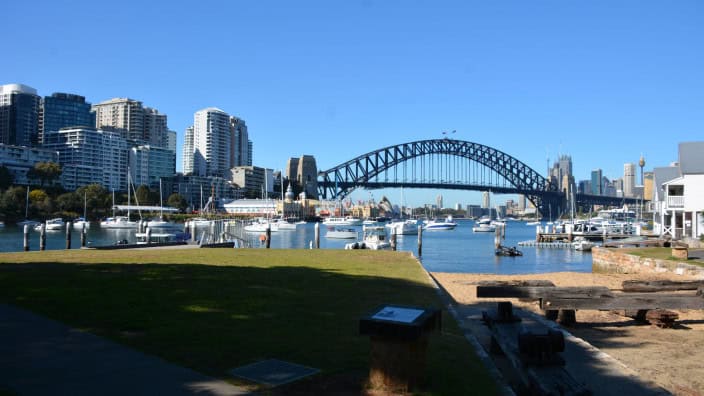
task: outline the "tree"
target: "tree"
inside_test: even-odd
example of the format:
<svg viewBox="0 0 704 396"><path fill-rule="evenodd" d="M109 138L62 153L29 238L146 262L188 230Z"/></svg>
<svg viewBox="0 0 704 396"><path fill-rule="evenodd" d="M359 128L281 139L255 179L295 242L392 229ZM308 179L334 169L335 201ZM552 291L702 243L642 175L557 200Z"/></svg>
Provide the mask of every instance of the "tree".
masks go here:
<svg viewBox="0 0 704 396"><path fill-rule="evenodd" d="M140 185L136 190L135 194L135 198L138 204L141 205L148 205L151 203L150 196L150 189L145 185Z"/></svg>
<svg viewBox="0 0 704 396"><path fill-rule="evenodd" d="M54 202L50 197L45 191L40 189L30 191L29 195L30 209L34 209L36 211L37 215L43 218L47 218L53 216L54 206Z"/></svg>
<svg viewBox="0 0 704 396"><path fill-rule="evenodd" d="M183 212L187 208L188 204L185 198L181 195L177 193L173 193L168 197L167 202L167 206L173 207L178 209Z"/></svg>
<svg viewBox="0 0 704 396"><path fill-rule="evenodd" d="M59 164L52 162L37 162L32 169L29 170L27 175L30 179L39 180L40 182L40 187L43 188L45 183L53 184L54 181L59 178L62 172L61 166Z"/></svg>
<svg viewBox="0 0 704 396"><path fill-rule="evenodd" d="M56 209L64 214L69 217L77 217L77 214L83 212L83 196L79 197L76 192L67 192L56 197L55 202Z"/></svg>
<svg viewBox="0 0 704 396"><path fill-rule="evenodd" d="M6 221L14 221L25 218L26 191L26 187L15 186L7 189L0 197L0 212L3 214Z"/></svg>
<svg viewBox="0 0 704 396"><path fill-rule="evenodd" d="M12 174L9 169L5 166L0 166L0 190L4 190L10 187L14 181L13 175Z"/></svg>

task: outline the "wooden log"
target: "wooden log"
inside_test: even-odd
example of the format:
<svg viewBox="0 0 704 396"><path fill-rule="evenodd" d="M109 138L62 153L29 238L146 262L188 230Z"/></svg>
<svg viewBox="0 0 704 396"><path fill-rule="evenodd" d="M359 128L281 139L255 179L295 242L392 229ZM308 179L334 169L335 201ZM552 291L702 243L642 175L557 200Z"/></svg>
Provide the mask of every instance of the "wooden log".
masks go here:
<svg viewBox="0 0 704 396"><path fill-rule="evenodd" d="M646 316L646 320L651 324L656 326L660 328L672 328L675 322L679 317L678 313L672 311L659 309L657 310L651 310L647 312Z"/></svg>
<svg viewBox="0 0 704 396"><path fill-rule="evenodd" d="M525 357L520 353L519 342L519 335L526 332L541 333L547 333L549 328L529 317L524 317L522 322L495 322L491 321L487 323L492 332L492 340L494 347L498 347L511 365L516 376L532 394L541 395L585 395L589 394L588 390L572 376L561 363L565 363L563 359L556 359L556 364L538 365L527 363ZM490 316L485 312L486 316Z"/></svg>
<svg viewBox="0 0 704 396"><path fill-rule="evenodd" d="M704 309L704 297L695 295L654 293L623 293L610 296L587 298L573 298L568 295L547 295L541 301L541 309L546 310L563 309L619 310L643 310L666 309L682 310L685 309Z"/></svg>
<svg viewBox="0 0 704 396"><path fill-rule="evenodd" d="M564 326L572 326L577 323L576 322L576 314L575 310L569 310L561 309L558 313L557 322Z"/></svg>
<svg viewBox="0 0 704 396"><path fill-rule="evenodd" d="M541 298L564 299L585 299L604 298L613 297L614 295L611 290L606 287L600 286L591 286L587 287L564 287L544 288Z"/></svg>
<svg viewBox="0 0 704 396"><path fill-rule="evenodd" d="M688 281L655 280L651 281L628 280L621 283L623 292L656 292L667 291L690 290L696 290L700 287L704 286L704 280Z"/></svg>
<svg viewBox="0 0 704 396"><path fill-rule="evenodd" d="M545 288L554 288L555 286L551 281L543 280L531 280L527 281L487 281L479 282L477 289L477 297L482 298L532 298L537 299L542 297Z"/></svg>

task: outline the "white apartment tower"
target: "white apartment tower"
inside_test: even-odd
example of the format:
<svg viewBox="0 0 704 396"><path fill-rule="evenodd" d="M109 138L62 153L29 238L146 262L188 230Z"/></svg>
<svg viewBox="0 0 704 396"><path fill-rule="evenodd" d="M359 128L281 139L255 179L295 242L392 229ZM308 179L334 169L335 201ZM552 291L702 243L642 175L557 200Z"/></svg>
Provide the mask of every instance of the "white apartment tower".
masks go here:
<svg viewBox="0 0 704 396"><path fill-rule="evenodd" d="M193 125L186 128L184 136L184 142L182 150L183 174L194 174L194 138L193 134L194 130Z"/></svg>
<svg viewBox="0 0 704 396"><path fill-rule="evenodd" d="M232 168L231 160L231 149L232 139L230 125L230 116L222 110L212 107L197 111L194 116L193 135L193 143L194 147L193 156L193 173L200 176L217 176L221 177Z"/></svg>
<svg viewBox="0 0 704 396"><path fill-rule="evenodd" d="M624 166L623 189L623 197L633 197L635 191L636 169L636 163L625 163Z"/></svg>
<svg viewBox="0 0 704 396"><path fill-rule="evenodd" d="M183 150L183 168L184 174L225 177L232 168L240 166L251 166L251 142L248 137L248 132L245 120L232 116L217 108L211 107L196 112L194 116L194 125L186 129Z"/></svg>

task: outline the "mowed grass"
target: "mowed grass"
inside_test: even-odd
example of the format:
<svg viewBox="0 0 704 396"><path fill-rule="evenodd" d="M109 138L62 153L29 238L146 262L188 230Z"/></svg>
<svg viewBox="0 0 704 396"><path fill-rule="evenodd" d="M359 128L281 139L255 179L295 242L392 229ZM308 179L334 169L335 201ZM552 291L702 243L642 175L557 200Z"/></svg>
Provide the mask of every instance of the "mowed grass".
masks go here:
<svg viewBox="0 0 704 396"><path fill-rule="evenodd" d="M631 254L636 256L657 259L668 260L676 262L686 262L693 265L704 266L704 257L702 257L701 248L696 254L690 250L690 258L687 260L678 259L672 256L672 248L668 247L648 247L646 248L630 248L618 249L625 254Z"/></svg>
<svg viewBox="0 0 704 396"><path fill-rule="evenodd" d="M398 252L322 250L208 249L157 250L143 249L115 251L72 250L0 254L0 301L16 305L84 330L97 334L176 363L216 377L230 380L227 370L267 358L275 358L322 369L318 380L353 373L365 374L368 369L370 345L368 337L358 334L359 318L383 304L398 304L442 308L442 304L426 273L412 256ZM432 336L428 352L427 377L422 393L442 395L496 394L494 384L450 316L443 312L443 331Z"/></svg>

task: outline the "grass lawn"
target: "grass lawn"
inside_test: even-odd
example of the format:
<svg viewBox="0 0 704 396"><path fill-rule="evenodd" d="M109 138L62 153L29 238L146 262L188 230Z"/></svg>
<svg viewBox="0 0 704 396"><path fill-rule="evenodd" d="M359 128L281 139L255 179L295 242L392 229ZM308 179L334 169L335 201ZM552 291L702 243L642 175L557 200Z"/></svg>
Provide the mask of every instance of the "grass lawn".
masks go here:
<svg viewBox="0 0 704 396"><path fill-rule="evenodd" d="M693 265L704 266L704 252L700 249L694 252L690 248L690 256L688 260L677 259L672 256L672 249L668 247L650 247L646 248L637 248L619 249L619 252L623 252L625 254L631 254L636 256L656 259L669 260L675 262L685 262Z"/></svg>
<svg viewBox="0 0 704 396"><path fill-rule="evenodd" d="M440 301L426 274L414 258L406 253L357 250L199 249L167 250L141 249L114 251L77 250L11 253L0 254L0 302L16 305L207 374L232 381L226 370L267 358L276 358L321 369L322 373L315 378L293 386L314 388L339 377L362 380L368 369L370 344L368 337L358 335L358 322L360 317L387 303L442 308ZM431 338L428 354L427 380L421 394L440 395L496 394L495 385L450 316L443 312L443 331Z"/></svg>

